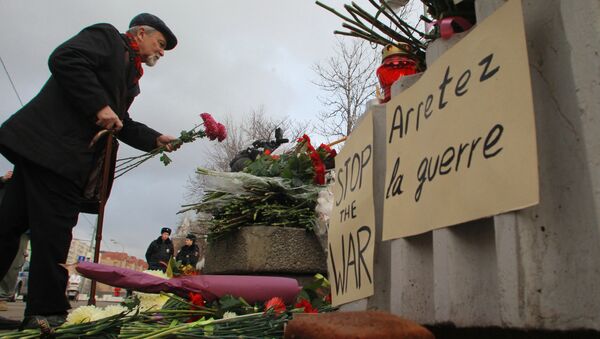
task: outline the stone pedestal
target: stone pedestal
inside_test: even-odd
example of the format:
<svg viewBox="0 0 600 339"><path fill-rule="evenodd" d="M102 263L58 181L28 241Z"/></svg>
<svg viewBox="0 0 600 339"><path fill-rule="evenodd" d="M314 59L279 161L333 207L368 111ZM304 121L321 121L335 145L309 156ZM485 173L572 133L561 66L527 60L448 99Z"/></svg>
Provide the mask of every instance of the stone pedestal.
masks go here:
<svg viewBox="0 0 600 339"><path fill-rule="evenodd" d="M243 228L227 236L208 244L207 248L204 271L205 274L237 274L260 275L302 275L311 276L317 273L327 275L327 265L325 255L314 233L298 228L293 228L266 226L252 226Z"/></svg>

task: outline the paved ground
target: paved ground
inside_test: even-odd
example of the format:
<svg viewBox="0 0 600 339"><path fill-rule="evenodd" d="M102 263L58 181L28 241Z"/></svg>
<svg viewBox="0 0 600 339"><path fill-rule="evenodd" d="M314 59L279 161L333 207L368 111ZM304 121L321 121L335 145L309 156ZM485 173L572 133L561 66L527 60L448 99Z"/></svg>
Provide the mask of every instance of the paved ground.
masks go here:
<svg viewBox="0 0 600 339"><path fill-rule="evenodd" d="M0 316L15 320L22 320L25 306L25 303L19 300L15 302L7 302L8 307L8 311L0 311ZM73 309L83 305L87 305L87 301L79 301L73 302L72 300L71 305ZM103 307L107 305L116 304L113 302L97 301L97 306Z"/></svg>

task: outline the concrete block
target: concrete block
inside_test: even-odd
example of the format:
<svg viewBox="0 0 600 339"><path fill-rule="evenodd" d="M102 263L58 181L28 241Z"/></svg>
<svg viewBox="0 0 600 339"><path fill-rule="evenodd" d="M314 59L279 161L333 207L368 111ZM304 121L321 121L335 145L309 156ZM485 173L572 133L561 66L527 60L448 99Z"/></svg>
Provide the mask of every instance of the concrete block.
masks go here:
<svg viewBox="0 0 600 339"><path fill-rule="evenodd" d="M318 273L327 274L326 257L314 233L300 228L275 227L270 226L253 226L249 227L243 227L234 233L208 244L207 248L204 274L291 274L310 275Z"/></svg>
<svg viewBox="0 0 600 339"><path fill-rule="evenodd" d="M391 265L393 269L391 275L391 312L408 318L420 323L433 323L434 315L433 280L434 273L433 264L433 255L432 232L428 232L423 234L411 237L400 239L390 241L391 247Z"/></svg>
<svg viewBox="0 0 600 339"><path fill-rule="evenodd" d="M429 65L433 64L442 54L453 46L469 33L469 31L465 31L467 32L455 33L450 39L437 39L428 44L426 51L426 64Z"/></svg>
<svg viewBox="0 0 600 339"><path fill-rule="evenodd" d="M475 326L491 326L499 324L499 314L496 248L493 221L490 217L454 226L433 231L433 253L435 316L435 323L452 322L458 326L464 327Z"/></svg>
<svg viewBox="0 0 600 339"><path fill-rule="evenodd" d="M390 303L390 276L392 268L391 266L390 243L382 241L383 217L383 200L385 189L385 175L373 175L373 182L374 205L375 217L375 240L373 272L374 284L374 294L368 300L368 309L377 310L389 311ZM373 113L373 173L385 173L386 159L386 116L385 105L377 105L370 108Z"/></svg>
<svg viewBox="0 0 600 339"><path fill-rule="evenodd" d="M392 85L391 89L391 93L392 97L397 95L401 93L403 91L411 86L419 80L423 73L418 73L416 74L404 76L400 78L395 82Z"/></svg>

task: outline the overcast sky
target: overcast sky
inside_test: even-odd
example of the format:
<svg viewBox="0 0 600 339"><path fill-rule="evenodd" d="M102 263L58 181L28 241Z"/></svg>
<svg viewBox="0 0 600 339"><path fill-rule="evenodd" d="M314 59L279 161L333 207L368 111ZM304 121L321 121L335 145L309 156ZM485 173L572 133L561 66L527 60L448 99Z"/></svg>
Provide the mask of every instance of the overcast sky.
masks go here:
<svg viewBox="0 0 600 339"><path fill-rule="evenodd" d="M87 26L100 22L109 22L121 31L125 31L131 18L142 11L152 13L163 19L179 39L179 44L152 68L146 67L140 83L142 92L129 110L133 119L144 123L163 133L178 136L181 130L190 128L200 121L198 113L209 112L219 121L228 115L238 118L263 105L267 115L313 121L322 108L317 98L320 93L311 80L317 79L310 67L335 54L335 38L333 31L341 28L341 20L308 0L244 0L134 1L112 0L92 1L70 0L0 0L0 54L24 104L36 95L49 76L47 58L55 47ZM150 241L158 237L161 227L168 226L174 229L180 218L176 213L184 203L185 185L197 166L203 166L205 151L212 143L202 140L184 146L171 156L173 163L166 168L155 158L116 180L106 208L102 249L119 251L123 248L131 254L142 258ZM0 121L4 121L21 106L4 71L0 68ZM82 239L91 239L97 216L81 214L73 236ZM119 158L140 153L121 143ZM339 8L350 1L324 0L326 4ZM5 172L12 165L0 155L0 171ZM364 8L370 8L366 0L359 0Z"/></svg>

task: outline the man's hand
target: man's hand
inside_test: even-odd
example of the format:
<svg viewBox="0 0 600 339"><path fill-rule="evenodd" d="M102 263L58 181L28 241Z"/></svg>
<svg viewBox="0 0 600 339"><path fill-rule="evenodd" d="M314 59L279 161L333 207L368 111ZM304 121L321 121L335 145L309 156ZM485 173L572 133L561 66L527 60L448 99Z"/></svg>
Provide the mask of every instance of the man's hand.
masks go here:
<svg viewBox="0 0 600 339"><path fill-rule="evenodd" d="M104 129L118 131L123 127L123 124L116 114L109 106L105 106L96 114L97 118L96 125L103 127Z"/></svg>
<svg viewBox="0 0 600 339"><path fill-rule="evenodd" d="M8 181L12 178L13 172L14 171L7 171L1 178L0 176L0 181L2 181L4 183Z"/></svg>
<svg viewBox="0 0 600 339"><path fill-rule="evenodd" d="M178 139L174 137L169 135L160 135L156 140L157 147L166 147L166 150L170 152L176 150L181 146L181 142L173 142L177 140Z"/></svg>

